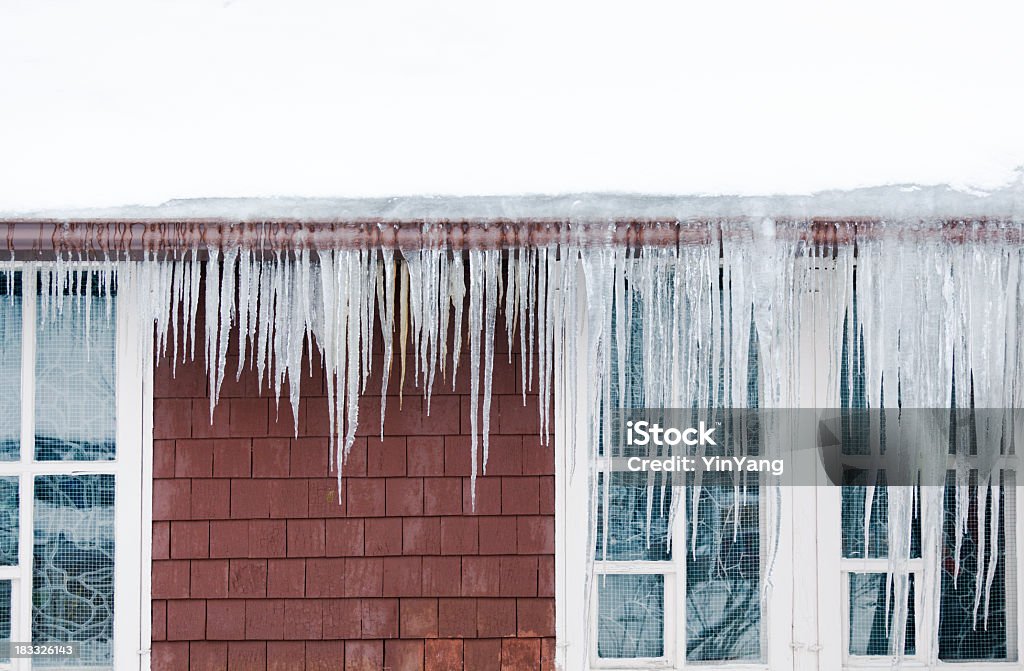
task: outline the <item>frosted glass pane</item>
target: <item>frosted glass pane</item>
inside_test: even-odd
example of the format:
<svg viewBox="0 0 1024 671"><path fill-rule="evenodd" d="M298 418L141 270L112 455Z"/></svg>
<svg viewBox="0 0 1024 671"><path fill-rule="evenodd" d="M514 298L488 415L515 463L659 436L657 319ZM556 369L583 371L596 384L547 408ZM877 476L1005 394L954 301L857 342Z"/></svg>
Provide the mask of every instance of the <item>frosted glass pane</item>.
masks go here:
<svg viewBox="0 0 1024 671"><path fill-rule="evenodd" d="M598 656L604 658L648 658L664 656L664 575L600 575L595 577L598 587Z"/></svg>
<svg viewBox="0 0 1024 671"><path fill-rule="evenodd" d="M36 661L35 666L110 666L112 659L114 574L114 507L115 483L113 475L48 475L35 478L32 639L34 643L81 642L81 656L77 659L50 658Z"/></svg>
<svg viewBox="0 0 1024 671"><path fill-rule="evenodd" d="M62 311L40 309L37 319L36 392L36 459L44 461L63 460L109 460L115 457L115 319L106 316L107 298L91 296L65 296Z"/></svg>
<svg viewBox="0 0 1024 671"><path fill-rule="evenodd" d="M12 274L0 273L0 461L15 461L19 459L21 408L21 374L22 312L21 279L20 273Z"/></svg>
<svg viewBox="0 0 1024 671"><path fill-rule="evenodd" d="M19 486L18 477L0 477L0 566L13 566L18 564L18 556L19 546L18 541L19 519Z"/></svg>

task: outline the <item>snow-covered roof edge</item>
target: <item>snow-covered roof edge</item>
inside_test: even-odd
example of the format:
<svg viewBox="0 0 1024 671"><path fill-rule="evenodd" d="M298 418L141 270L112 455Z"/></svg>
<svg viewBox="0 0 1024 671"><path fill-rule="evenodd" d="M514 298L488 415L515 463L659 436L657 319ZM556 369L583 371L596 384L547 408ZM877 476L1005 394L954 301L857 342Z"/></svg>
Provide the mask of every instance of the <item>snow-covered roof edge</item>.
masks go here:
<svg viewBox="0 0 1024 671"><path fill-rule="evenodd" d="M754 196L652 195L617 193L580 193L551 195L481 196L418 196L379 198L302 198L292 197L175 199L160 205L21 212L0 212L0 221L67 220L118 220L139 222L159 220L218 220L232 222L287 220L308 221L383 220L389 221L472 220L539 220L681 219L762 217L803 218L960 219L986 217L1024 219L1024 172L1010 185L991 191L957 189L949 186L892 185L800 195Z"/></svg>

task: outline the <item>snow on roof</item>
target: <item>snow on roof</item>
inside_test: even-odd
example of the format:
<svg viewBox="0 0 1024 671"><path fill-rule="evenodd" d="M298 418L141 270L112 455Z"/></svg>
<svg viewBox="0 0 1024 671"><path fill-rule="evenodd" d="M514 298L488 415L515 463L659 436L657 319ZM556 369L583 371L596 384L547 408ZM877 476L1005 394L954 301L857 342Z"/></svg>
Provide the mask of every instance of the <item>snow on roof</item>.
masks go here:
<svg viewBox="0 0 1024 671"><path fill-rule="evenodd" d="M0 213L0 221L79 220L165 221L214 220L233 222L286 220L309 221L383 220L389 221L454 220L537 220L682 219L765 217L796 218L850 218L865 217L898 220L996 218L1024 219L1024 171L1019 171L1015 183L990 191L964 191L947 186L891 185L843 191L827 191L806 195L760 196L649 195L614 193L579 193L556 195L481 196L460 197L422 196L379 198L227 198L175 199L160 205Z"/></svg>

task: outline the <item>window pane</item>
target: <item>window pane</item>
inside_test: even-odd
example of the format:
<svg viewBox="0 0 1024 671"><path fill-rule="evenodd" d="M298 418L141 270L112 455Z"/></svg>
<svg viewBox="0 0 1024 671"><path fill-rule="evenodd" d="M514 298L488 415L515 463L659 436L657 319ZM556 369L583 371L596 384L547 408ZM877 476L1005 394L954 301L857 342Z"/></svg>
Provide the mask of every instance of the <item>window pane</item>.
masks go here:
<svg viewBox="0 0 1024 671"><path fill-rule="evenodd" d="M13 566L18 564L18 558L19 546L18 541L19 519L19 484L18 477L0 477L0 566Z"/></svg>
<svg viewBox="0 0 1024 671"><path fill-rule="evenodd" d="M702 486L696 511L691 497L687 496L688 526L687 536L692 538L692 521L696 516L696 543L692 546L687 542L686 586L687 661L755 660L761 658L759 499L760 491L755 477L747 479L742 486L735 487L723 484L732 481L729 473L707 473L704 479L711 484Z"/></svg>
<svg viewBox="0 0 1024 671"><path fill-rule="evenodd" d="M889 500L884 471L880 472L877 477L864 471L847 470L843 475L845 484L842 488L842 546L844 558L865 558L865 534L868 542L867 558L888 558L888 508ZM911 524L910 557L917 558L921 557L921 528L919 511L915 509ZM868 487L869 483L874 484L870 519L865 530L865 521Z"/></svg>
<svg viewBox="0 0 1024 671"><path fill-rule="evenodd" d="M850 604L850 621L849 652L852 655L870 655L887 656L890 652L890 631L894 609L893 592L886 573L850 573L849 578ZM909 575L908 612L904 652L907 656L915 654L916 637L915 633L916 619L914 607L914 575ZM886 593L888 587L888 600Z"/></svg>
<svg viewBox="0 0 1024 671"><path fill-rule="evenodd" d="M597 575L596 579L598 588L598 656L604 658L643 658L662 657L664 653L664 575Z"/></svg>
<svg viewBox="0 0 1024 671"><path fill-rule="evenodd" d="M22 319L21 274L2 272L0 276L0 461L15 461L19 459L21 411L21 343Z"/></svg>
<svg viewBox="0 0 1024 671"><path fill-rule="evenodd" d="M42 297L37 319L36 402L36 430L35 447L37 460L107 460L115 458L115 323L111 298L90 295L83 290L78 295L64 296L62 310L48 304L54 300ZM108 316L108 299L111 303Z"/></svg>
<svg viewBox="0 0 1024 671"><path fill-rule="evenodd" d="M37 660L35 666L109 666L112 662L114 563L114 475L48 475L35 478L33 593L32 636L34 643L81 642L81 658L72 661L56 658Z"/></svg>
<svg viewBox="0 0 1024 671"><path fill-rule="evenodd" d="M999 506L997 543L994 549L991 537L993 508L991 498L987 495L981 528L985 536L985 549L979 565L980 536L977 513L979 504L978 489L974 486L969 487L968 527L962 536L961 560L958 574L954 560L956 549L956 496L953 473L948 476L944 496L944 532L945 546L942 566L939 635L939 658L946 661L964 661L990 659L1007 659L1006 604L1006 580L1005 515L1004 506ZM994 554L997 561L989 583L989 568ZM970 484L976 485L976 475Z"/></svg>
<svg viewBox="0 0 1024 671"><path fill-rule="evenodd" d="M598 480L598 502L596 556L598 560L625 561L629 560L664 561L672 559L669 547L668 524L672 493L671 486L663 486L667 481L664 473L628 472L614 472L609 474L601 473ZM609 476L608 503L611 514L608 524L608 547L604 548L604 479Z"/></svg>
<svg viewBox="0 0 1024 671"><path fill-rule="evenodd" d="M12 594L10 581L0 581L0 641L9 642L11 637L11 605ZM0 663L5 663L10 661L9 657L0 656Z"/></svg>

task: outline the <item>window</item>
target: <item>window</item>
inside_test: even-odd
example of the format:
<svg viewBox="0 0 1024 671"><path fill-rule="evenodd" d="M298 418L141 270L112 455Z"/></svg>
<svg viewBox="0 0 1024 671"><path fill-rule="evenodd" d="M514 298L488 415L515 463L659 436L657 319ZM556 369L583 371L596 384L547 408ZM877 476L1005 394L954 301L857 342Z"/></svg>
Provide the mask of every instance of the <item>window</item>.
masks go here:
<svg viewBox="0 0 1024 671"><path fill-rule="evenodd" d="M784 599L763 599L762 571L768 560L766 502L753 474L706 473L700 488L678 486L663 473L629 471L626 466L629 453L616 451L622 441L601 439L596 475L596 536L592 538L593 580L583 591L576 584L586 563L587 525L564 521L586 519L591 494L583 468L556 451L556 496L563 497L556 509L565 513L556 536L556 567L560 576L557 612L565 615L559 632L565 669L678 669L693 666L709 669L739 665L746 668L764 668L778 656L765 645L787 616ZM622 348L627 351L628 378L621 384L612 365L611 397L603 404L609 416L619 407L644 408L645 374L637 350L644 337L642 322L634 316L632 333ZM574 430L579 441L588 434L556 394L555 435ZM746 403L756 408L760 385L756 374L744 381ZM724 404L726 371L721 370L717 396ZM612 358L617 357L619 332L612 324ZM578 369L577 384L586 389L588 368ZM756 332L749 330L750 355L757 357ZM588 321L581 315L577 322L584 331ZM777 628L769 632L769 620Z"/></svg>
<svg viewBox="0 0 1024 671"><path fill-rule="evenodd" d="M894 600L903 599L907 604L906 632L902 646L907 659L924 663L933 656L945 663L1016 661L1017 632L1011 626L1016 618L1016 600L1006 598L1014 593L1019 555L1016 551L1014 474L1005 461L1006 448L992 476L992 488L979 488L977 444L961 465L961 482L957 483L957 460L951 445L944 484L888 487L885 471L869 473L854 467L844 470L841 497L841 585L843 596L843 657L846 665L888 665ZM840 407L857 409L867 407L863 347L848 335L858 331L856 292L845 327L840 369ZM904 571L894 575L889 560L889 500L898 495L909 512L909 557ZM922 551L922 519L939 519L942 535L940 566ZM846 439L843 452L851 463L877 455L878 448ZM983 410L974 415L965 411L953 414L954 421L981 421L991 411ZM852 422L864 420L864 415L854 412L845 416L844 433ZM893 392L901 400L898 384ZM957 519L958 508L966 518ZM950 380L951 389L960 381ZM958 495L965 501L958 507Z"/></svg>
<svg viewBox="0 0 1024 671"><path fill-rule="evenodd" d="M887 665L890 646L890 621L897 590L906 596L908 607L904 652L909 660L927 661L933 638L938 642L937 658L943 662L1015 661L1016 634L1007 625L1016 618L1016 604L1006 596L1015 592L1016 566L1008 570L1007 557L1014 558L1014 533L1008 532L1007 519L1014 519L1015 487L1008 485L1013 474L1005 472L998 505L989 496L979 497L976 470L960 494L967 497L968 520L962 532L959 551L956 545L956 488L954 472L950 472L937 497L922 495L922 488L902 487L913 509L911 518L910 557L904 574L892 576L888 559L887 498L895 493L882 482L873 486L854 484L842 487L842 585L844 596L844 655L848 665ZM941 568L922 558L921 520L930 517L930 506L939 506L943 529ZM930 601L916 585L937 584L939 593ZM938 607L938 623L916 614L932 612ZM868 496L873 500L870 511L865 510ZM864 518L869 513L871 519L865 530ZM899 586L902 578L906 579L905 587Z"/></svg>
<svg viewBox="0 0 1024 671"><path fill-rule="evenodd" d="M662 490L661 474L628 472L620 459L600 456L592 474L557 447L560 441L586 441L590 429L576 419L589 413L583 395L565 396L577 404L572 407L555 393L556 475L556 587L560 660L571 669L824 669L891 668L890 625L896 598L908 599L906 636L902 643L908 669L934 657L952 669L1019 668L1018 644L1023 632L1016 605L1020 597L1017 498L1012 456L1001 461L992 479L1003 487L979 498L977 464L969 465L970 485L958 493L952 456L945 486L888 488L882 473L877 480L851 470L843 486L759 488L753 480L743 483L730 474L716 474L722 481L705 481L696 498L691 487ZM822 302L807 296L798 309L806 318L801 333L799 395L803 407L862 407L850 388L838 389L837 376L863 385L863 365L851 367L847 351L835 372L826 369L844 325L821 317ZM890 496L905 497L909 507L911 557L897 576L889 573L887 504ZM941 521L941 557L928 556L920 519ZM835 292L828 259L817 259L811 265L822 276L820 290ZM593 384L588 367L579 365L572 383L582 390ZM956 496L968 496L968 520L956 519ZM584 343L589 325L583 307L576 321ZM593 581L581 588L588 561L593 561ZM758 384L753 378L747 397L756 408ZM956 563L956 525L962 527L960 561ZM597 517L596 535L588 537L585 521ZM642 400L630 389L631 407L642 407ZM587 480L597 479L596 499ZM662 541L670 530L671 544Z"/></svg>
<svg viewBox="0 0 1024 671"><path fill-rule="evenodd" d="M626 459L634 454L617 438L598 447L601 455L611 449L598 468L595 576L590 597L597 611L592 621L591 668L635 668L638 664L679 668L688 663L759 662L762 658L760 567L762 562L760 491L755 477L722 473L706 474L700 488L679 488L680 481L664 473L627 471ZM636 319L624 347L629 352L628 379L620 382L614 370L607 415L615 415L622 394L625 408L643 408L643 365L636 353L644 336L642 322ZM755 406L759 395L757 375L747 380L748 397ZM750 352L756 361L756 334L750 330ZM612 337L613 351L620 346Z"/></svg>
<svg viewBox="0 0 1024 671"><path fill-rule="evenodd" d="M149 622L148 585L149 555L148 477L143 472L148 446L144 438L144 375L132 316L120 305L110 276L84 269L58 272L25 263L0 270L0 512L0 638L5 641L78 644L74 657L0 658L0 669L59 668L118 669L140 668L143 634Z"/></svg>

